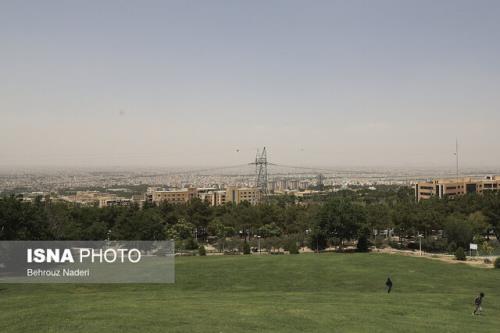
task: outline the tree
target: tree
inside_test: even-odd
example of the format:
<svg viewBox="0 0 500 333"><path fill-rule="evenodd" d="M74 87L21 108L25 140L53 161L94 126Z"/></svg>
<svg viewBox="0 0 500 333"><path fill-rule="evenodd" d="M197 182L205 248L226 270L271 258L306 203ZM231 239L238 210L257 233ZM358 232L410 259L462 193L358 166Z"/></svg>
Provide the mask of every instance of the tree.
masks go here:
<svg viewBox="0 0 500 333"><path fill-rule="evenodd" d="M482 210L490 225L498 241L500 241L500 192L495 193L484 193L483 204L483 208Z"/></svg>
<svg viewBox="0 0 500 333"><path fill-rule="evenodd" d="M448 217L445 222L445 229L444 229L448 242L454 242L458 246L466 249L473 238L473 229L471 224L465 216L460 214L453 214Z"/></svg>
<svg viewBox="0 0 500 333"><path fill-rule="evenodd" d="M417 226L417 222L418 214L415 212L417 211L415 203L411 201L405 201L401 202L398 202L394 207L392 211L392 217L396 232L399 236L401 243L403 238L406 238L416 233Z"/></svg>
<svg viewBox="0 0 500 333"><path fill-rule="evenodd" d="M44 205L39 201L35 203L30 203L20 202L14 195L0 200L0 239L7 240L40 240L52 238L47 221L46 211Z"/></svg>
<svg viewBox="0 0 500 333"><path fill-rule="evenodd" d="M204 246L202 245L200 245L198 249L198 252L199 256L206 256L206 250Z"/></svg>
<svg viewBox="0 0 500 333"><path fill-rule="evenodd" d="M235 232L234 228L229 226L225 226L224 223L223 218L219 217L216 217L209 223L208 230L209 235L217 236L215 237L219 240L222 240L228 237L234 236Z"/></svg>
<svg viewBox="0 0 500 333"><path fill-rule="evenodd" d="M146 210L138 210L130 207L123 211L119 216L115 225L111 230L111 237L115 240L162 240L166 239L165 227L164 220L157 210L148 209Z"/></svg>
<svg viewBox="0 0 500 333"><path fill-rule="evenodd" d="M186 204L145 204L142 208L137 205L126 207L110 207L102 208L62 202L42 201L39 197L32 202L24 202L22 196L0 196L0 239L15 240L69 240L73 239L86 240L120 239L127 240L149 240L176 239L181 247L184 240L197 237L212 243L218 242L219 248L228 249L242 248L243 238L254 246L252 238L256 235L261 236L261 245L266 244L265 248L271 249L288 248L288 240L293 235L300 235L295 240L309 245L312 250L323 249L329 244L343 246L344 241L357 240L363 246L365 234L369 241L372 231L394 228L401 240L423 233L426 237L422 245L428 248L449 248L443 241L435 238L437 231L443 230L445 239L451 243L452 254L458 245L467 248L472 236L475 243L482 244L492 231L500 237L500 193L486 192L481 195L468 195L455 198L431 199L415 203L411 189L394 186L377 186L377 190L369 190L360 186L355 189L347 189L308 199L297 204L298 199L291 196L278 196L271 198L266 204L250 205L247 201L240 204L229 203L221 206L212 207L197 198ZM239 239L227 239L239 235Z"/></svg>
<svg viewBox="0 0 500 333"><path fill-rule="evenodd" d="M475 211L477 212L472 213L468 216L468 220L472 227L472 231L474 236L482 236L488 233L488 232L491 228L492 227L485 215L480 211Z"/></svg>
<svg viewBox="0 0 500 333"><path fill-rule="evenodd" d="M246 240L243 245L243 254L245 255L249 255L251 252L250 246L248 242Z"/></svg>
<svg viewBox="0 0 500 333"><path fill-rule="evenodd" d="M193 198L189 203L186 210L187 218L188 222L195 226L198 238L206 239L208 235L207 233L209 221L211 220L211 209L206 202L202 201L198 198Z"/></svg>
<svg viewBox="0 0 500 333"><path fill-rule="evenodd" d="M169 239L182 240L190 238L192 238L194 229L195 229L194 225L185 221L184 219L180 219L176 224L170 225L167 226L167 238Z"/></svg>
<svg viewBox="0 0 500 333"><path fill-rule="evenodd" d="M491 256L494 250L494 248L488 241L484 241L481 245L481 252L486 255Z"/></svg>
<svg viewBox="0 0 500 333"><path fill-rule="evenodd" d="M367 213L367 224L371 231L377 230L377 234L379 234L381 230L386 230L392 228L392 222L390 214L390 211L388 206L384 204L371 204L373 205L368 205L366 209Z"/></svg>
<svg viewBox="0 0 500 333"><path fill-rule="evenodd" d="M361 227L366 224L366 217L365 208L361 205L352 201L341 198L334 198L326 203L320 210L318 218L319 226L320 230L324 230L329 237L340 239L340 245L342 246L344 240L350 240L356 238Z"/></svg>
<svg viewBox="0 0 500 333"><path fill-rule="evenodd" d="M311 250L319 252L327 247L327 237L325 232L317 227L310 230L307 239L307 245Z"/></svg>
<svg viewBox="0 0 500 333"><path fill-rule="evenodd" d="M279 237L281 234L281 229L276 225L277 224L273 222L269 224L266 224L258 229L258 234L263 237L265 238L270 237Z"/></svg>
<svg viewBox="0 0 500 333"><path fill-rule="evenodd" d="M415 214L416 214L414 222L416 231L420 234L425 234L423 235L428 236L432 230L443 230L443 223L445 215L442 210L442 200L438 198L430 198L432 199L422 201L417 204L415 208Z"/></svg>

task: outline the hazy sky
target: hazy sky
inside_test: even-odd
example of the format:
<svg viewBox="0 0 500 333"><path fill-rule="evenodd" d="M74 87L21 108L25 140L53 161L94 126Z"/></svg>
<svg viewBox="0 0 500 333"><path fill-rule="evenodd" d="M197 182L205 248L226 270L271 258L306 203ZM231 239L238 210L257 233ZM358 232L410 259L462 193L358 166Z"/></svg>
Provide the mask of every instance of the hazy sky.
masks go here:
<svg viewBox="0 0 500 333"><path fill-rule="evenodd" d="M2 1L0 5L0 165L143 165L233 165L252 160L258 147L267 146L271 160L285 164L335 166L454 166L455 137L459 139L461 159L466 166L500 166L500 1L403 1L212 1Z"/></svg>

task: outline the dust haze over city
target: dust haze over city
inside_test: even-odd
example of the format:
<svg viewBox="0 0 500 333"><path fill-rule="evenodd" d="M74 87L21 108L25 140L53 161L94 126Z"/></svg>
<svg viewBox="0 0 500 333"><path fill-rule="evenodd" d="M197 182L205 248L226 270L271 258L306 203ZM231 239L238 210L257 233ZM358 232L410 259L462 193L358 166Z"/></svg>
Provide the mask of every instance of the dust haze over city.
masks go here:
<svg viewBox="0 0 500 333"><path fill-rule="evenodd" d="M0 0L0 332L101 333L270 332L274 333L499 332L500 299L500 0L23 0Z"/></svg>
<svg viewBox="0 0 500 333"><path fill-rule="evenodd" d="M68 173L93 170L155 173L242 165L253 161L257 150L265 146L271 163L324 169L328 172L351 170L353 176L366 171L412 178L456 173L455 142L459 143L460 168L464 174L495 174L500 170L499 143L500 61L498 2L480 1L484 6L468 1L417 2L383 1L316 1L228 2L148 1L148 5L112 1L71 4L58 1L45 1L27 6L14 2L0 4L0 36L2 51L0 86L0 169L8 174L36 171ZM234 172L251 173L250 167Z"/></svg>

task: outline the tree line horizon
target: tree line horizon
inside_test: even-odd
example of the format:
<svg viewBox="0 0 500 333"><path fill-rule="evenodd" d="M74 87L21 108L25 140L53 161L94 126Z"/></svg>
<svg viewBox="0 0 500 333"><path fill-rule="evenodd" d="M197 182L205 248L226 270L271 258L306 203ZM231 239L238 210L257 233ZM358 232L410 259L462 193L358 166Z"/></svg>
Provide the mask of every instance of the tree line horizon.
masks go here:
<svg viewBox="0 0 500 333"><path fill-rule="evenodd" d="M211 206L196 198L185 204L162 203L158 205L145 203L143 207L136 205L128 207L106 207L102 208L71 203L44 201L39 198L32 202L21 202L13 195L0 198L0 240L175 240L178 248L195 248L199 244L212 244L219 249L231 249L248 242L254 244L258 238L264 248L285 248L291 243L318 251L332 245L341 249L348 244L369 242L378 247L385 241L392 246L408 246L419 235L423 236L422 243L424 251L452 251L458 247L468 248L470 242L482 242L495 238L500 241L500 193L469 194L454 198L433 199L415 202L413 190L407 187L386 185L373 190L366 189L344 190L297 203L296 198L287 195L272 197L264 203L252 206L247 202L217 206ZM387 230L397 237L398 241L387 237Z"/></svg>

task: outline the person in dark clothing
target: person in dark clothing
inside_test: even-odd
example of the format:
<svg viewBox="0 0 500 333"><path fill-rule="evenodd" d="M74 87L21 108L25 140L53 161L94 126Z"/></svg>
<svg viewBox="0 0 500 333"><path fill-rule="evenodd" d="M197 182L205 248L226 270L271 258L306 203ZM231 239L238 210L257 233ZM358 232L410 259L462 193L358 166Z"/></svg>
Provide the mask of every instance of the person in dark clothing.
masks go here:
<svg viewBox="0 0 500 333"><path fill-rule="evenodd" d="M485 295L482 291L479 296L475 298L474 302L475 308L473 315L480 314L481 314L482 310L481 304L482 306L482 301Z"/></svg>
<svg viewBox="0 0 500 333"><path fill-rule="evenodd" d="M389 293L390 293L392 289L393 283L390 277L388 277L385 284L386 284L388 294Z"/></svg>

